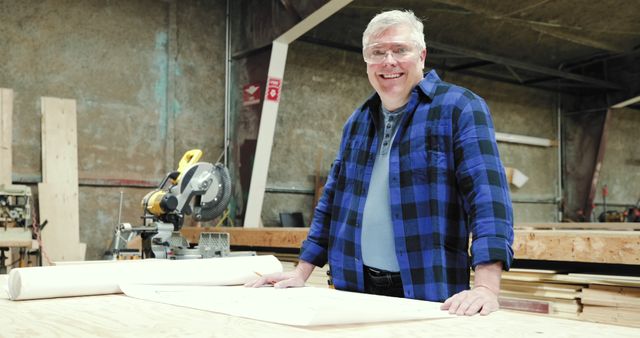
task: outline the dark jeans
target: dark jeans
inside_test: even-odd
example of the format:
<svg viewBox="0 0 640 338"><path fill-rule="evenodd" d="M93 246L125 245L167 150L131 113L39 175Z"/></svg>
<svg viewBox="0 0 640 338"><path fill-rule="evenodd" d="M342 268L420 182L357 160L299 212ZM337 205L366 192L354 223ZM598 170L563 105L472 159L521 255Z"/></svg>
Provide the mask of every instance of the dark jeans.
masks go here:
<svg viewBox="0 0 640 338"><path fill-rule="evenodd" d="M404 294L401 277L399 272L392 272L364 266L364 272L365 292L371 294L389 296L403 298Z"/></svg>

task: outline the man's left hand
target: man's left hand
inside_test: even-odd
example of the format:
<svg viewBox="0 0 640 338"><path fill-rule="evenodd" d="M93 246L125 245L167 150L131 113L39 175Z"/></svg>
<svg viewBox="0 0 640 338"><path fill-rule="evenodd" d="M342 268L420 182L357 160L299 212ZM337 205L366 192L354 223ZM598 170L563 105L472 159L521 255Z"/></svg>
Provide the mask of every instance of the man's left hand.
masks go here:
<svg viewBox="0 0 640 338"><path fill-rule="evenodd" d="M466 290L454 295L446 300L441 307L442 310L448 310L450 314L471 316L479 313L482 315L486 315L499 309L498 295L485 286L477 286L470 290Z"/></svg>

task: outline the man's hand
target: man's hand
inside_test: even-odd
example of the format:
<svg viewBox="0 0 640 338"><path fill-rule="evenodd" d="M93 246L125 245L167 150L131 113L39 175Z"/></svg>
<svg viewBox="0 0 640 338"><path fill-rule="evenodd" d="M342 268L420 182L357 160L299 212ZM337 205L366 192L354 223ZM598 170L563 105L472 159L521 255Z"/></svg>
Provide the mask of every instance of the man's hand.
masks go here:
<svg viewBox="0 0 640 338"><path fill-rule="evenodd" d="M295 271L291 271L289 272L283 272L270 274L262 276L253 281L249 282L244 285L246 287L260 287L264 285L272 285L276 288L299 287L303 287L305 284L305 280Z"/></svg>
<svg viewBox="0 0 640 338"><path fill-rule="evenodd" d="M272 285L276 288L301 287L305 286L305 282L309 277L315 267L313 264L300 260L294 271L275 273L262 276L253 281L249 282L244 285L246 287L260 287L268 284Z"/></svg>
<svg viewBox="0 0 640 338"><path fill-rule="evenodd" d="M501 262L494 262L496 263L480 264L475 267L474 289L463 291L447 299L441 307L442 310L449 310L449 314L464 315L470 316L479 312L482 315L486 315L499 309L498 297L500 286L501 275L503 266Z"/></svg>
<svg viewBox="0 0 640 338"><path fill-rule="evenodd" d="M486 315L499 309L498 296L492 291L486 287L482 286L477 286L470 290L463 291L447 299L441 307L442 310L449 310L449 314L463 315L470 316L479 313L482 315Z"/></svg>

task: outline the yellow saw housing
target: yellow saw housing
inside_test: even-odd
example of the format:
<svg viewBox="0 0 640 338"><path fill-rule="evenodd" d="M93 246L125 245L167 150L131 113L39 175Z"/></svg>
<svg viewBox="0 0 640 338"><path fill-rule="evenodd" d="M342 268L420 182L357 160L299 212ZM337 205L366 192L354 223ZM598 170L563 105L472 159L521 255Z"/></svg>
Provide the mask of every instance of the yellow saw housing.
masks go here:
<svg viewBox="0 0 640 338"><path fill-rule="evenodd" d="M167 202L171 202L164 198L166 197L170 198L165 190L158 189L150 192L142 199L142 207L155 216L160 216L168 212L163 207ZM175 185L179 183L183 176L184 170L192 164L197 163L203 155L202 151L198 149L193 149L184 153L179 163L177 171L180 175L174 180L170 181Z"/></svg>

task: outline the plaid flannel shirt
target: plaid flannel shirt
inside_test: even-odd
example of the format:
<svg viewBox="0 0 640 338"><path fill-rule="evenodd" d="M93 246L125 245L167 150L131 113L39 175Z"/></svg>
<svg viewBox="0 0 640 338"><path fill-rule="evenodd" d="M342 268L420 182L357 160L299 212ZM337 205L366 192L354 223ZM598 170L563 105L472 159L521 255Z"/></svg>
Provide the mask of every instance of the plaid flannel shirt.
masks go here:
<svg viewBox="0 0 640 338"><path fill-rule="evenodd" d="M391 211L397 258L406 298L441 301L469 287L469 267L497 261L503 262L504 269L508 270L512 261L513 223L512 209L505 172L500 160L489 110L483 99L466 89L441 81L434 71L430 71L412 91L390 151L389 180ZM321 198L316 208L309 233L301 248L300 259L322 267L328 260L333 283L337 289L364 292L364 281L361 248L362 217L376 152L378 139L376 126L380 103L380 97L374 93L349 119L345 125L340 148L329 175ZM473 234L470 258L468 249L469 233Z"/></svg>

